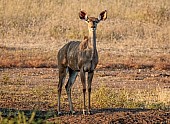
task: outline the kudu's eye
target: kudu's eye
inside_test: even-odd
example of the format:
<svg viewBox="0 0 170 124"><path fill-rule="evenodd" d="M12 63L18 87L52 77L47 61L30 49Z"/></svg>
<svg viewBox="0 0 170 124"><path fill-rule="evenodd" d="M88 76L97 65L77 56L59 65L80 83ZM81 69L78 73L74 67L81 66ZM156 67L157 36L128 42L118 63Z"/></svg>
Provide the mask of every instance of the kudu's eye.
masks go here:
<svg viewBox="0 0 170 124"><path fill-rule="evenodd" d="M91 21L87 20L88 23Z"/></svg>

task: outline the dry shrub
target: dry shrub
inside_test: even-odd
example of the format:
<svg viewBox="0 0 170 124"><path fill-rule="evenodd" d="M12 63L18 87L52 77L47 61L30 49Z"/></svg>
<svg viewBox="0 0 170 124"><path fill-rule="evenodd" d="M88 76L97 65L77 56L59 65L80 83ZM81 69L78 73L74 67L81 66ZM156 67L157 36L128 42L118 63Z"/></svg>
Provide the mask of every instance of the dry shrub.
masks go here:
<svg viewBox="0 0 170 124"><path fill-rule="evenodd" d="M0 62L0 67L8 67L6 68L15 67L56 67L57 65L56 60L54 54L55 54L54 51L48 52L43 52L42 50L36 49L35 50L23 49L19 49L3 48L2 50L0 47L0 52L4 54L1 56L0 57L1 61Z"/></svg>
<svg viewBox="0 0 170 124"><path fill-rule="evenodd" d="M170 61L170 57L167 53L167 55L161 55L153 57L153 58L155 62L155 69L162 70L169 70L170 68L170 63L169 65Z"/></svg>
<svg viewBox="0 0 170 124"><path fill-rule="evenodd" d="M165 63L161 62L163 63L158 63L155 65L155 69L160 70L170 70L170 64L169 63Z"/></svg>
<svg viewBox="0 0 170 124"><path fill-rule="evenodd" d="M163 54L152 56L145 56L145 54L142 56L127 56L115 55L111 53L103 53L99 55L99 60L103 60L99 62L98 68L117 69L148 69L165 70L169 70L170 68L170 56L167 54Z"/></svg>

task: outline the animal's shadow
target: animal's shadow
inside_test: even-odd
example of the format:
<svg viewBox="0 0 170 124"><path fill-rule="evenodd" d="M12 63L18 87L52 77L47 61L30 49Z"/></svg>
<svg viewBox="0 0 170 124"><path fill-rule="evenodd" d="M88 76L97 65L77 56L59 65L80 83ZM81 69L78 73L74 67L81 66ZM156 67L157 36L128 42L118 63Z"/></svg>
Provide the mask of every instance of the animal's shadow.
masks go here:
<svg viewBox="0 0 170 124"><path fill-rule="evenodd" d="M148 111L152 109L135 108L132 109L128 108L102 108L100 109L92 109L90 116L91 115L92 115L100 113L107 113L122 112L130 112L134 113ZM75 115L81 115L84 113L81 111L76 111ZM63 113L63 115L68 114L67 112L65 113Z"/></svg>
<svg viewBox="0 0 170 124"><path fill-rule="evenodd" d="M12 109L4 108L0 108L1 116L6 117L15 117L20 113L24 113L25 116L30 117L31 117L32 113L35 112L35 119L39 118L43 119L46 119L56 117L58 116L57 113L57 111L53 110L44 111L40 110L22 110ZM91 111L91 115L93 115L99 113L107 113L122 112L130 112L134 113L138 112L142 112L150 110L150 109L134 108L135 109L123 108L103 108L101 109L94 109ZM76 111L74 115L83 115L83 112L81 111ZM62 115L59 116L61 116L70 115L71 115L70 112L63 112Z"/></svg>

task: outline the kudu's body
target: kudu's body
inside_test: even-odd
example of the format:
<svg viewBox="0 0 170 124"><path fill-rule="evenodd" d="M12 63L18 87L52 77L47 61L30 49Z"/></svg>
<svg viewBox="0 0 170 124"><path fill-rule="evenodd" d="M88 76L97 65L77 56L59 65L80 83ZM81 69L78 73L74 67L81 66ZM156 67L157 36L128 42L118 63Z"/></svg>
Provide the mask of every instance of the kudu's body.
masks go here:
<svg viewBox="0 0 170 124"><path fill-rule="evenodd" d="M67 94L71 113L73 114L74 113L73 108L71 96L71 88L77 76L78 72L80 72L80 76L83 87L83 108L84 106L83 112L85 115L85 108L86 108L85 104L86 84L86 75L85 77L86 72L88 73L88 77L87 81L88 85L88 114L90 114L90 100L91 88L91 84L94 72L95 67L96 68L98 61L98 55L96 45L96 31L97 25L101 20L105 20L107 18L107 14L106 10L102 12L101 12L98 18L92 17L88 17L87 15L84 11L80 11L79 15L80 19L84 20L88 23L89 36L84 38L85 39L81 42L77 41L72 41L68 43L61 48L58 53L58 59L59 75L58 94L58 114L61 114L60 109L60 104L61 92L67 72L68 71L69 72L69 76L68 81L65 87L66 89Z"/></svg>

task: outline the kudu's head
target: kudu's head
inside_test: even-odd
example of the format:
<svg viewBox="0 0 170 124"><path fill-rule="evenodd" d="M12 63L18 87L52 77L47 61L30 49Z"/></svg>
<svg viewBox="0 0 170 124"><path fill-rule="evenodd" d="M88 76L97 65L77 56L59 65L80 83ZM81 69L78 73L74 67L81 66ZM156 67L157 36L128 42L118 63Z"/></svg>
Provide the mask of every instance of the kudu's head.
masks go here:
<svg viewBox="0 0 170 124"><path fill-rule="evenodd" d="M107 11L105 10L106 11L102 11L99 16L98 18L92 17L87 17L89 16L85 13L87 12L81 11L80 10L79 15L80 19L86 21L88 25L88 30L91 31L95 31L97 27L97 24L101 21L103 21L107 19Z"/></svg>

